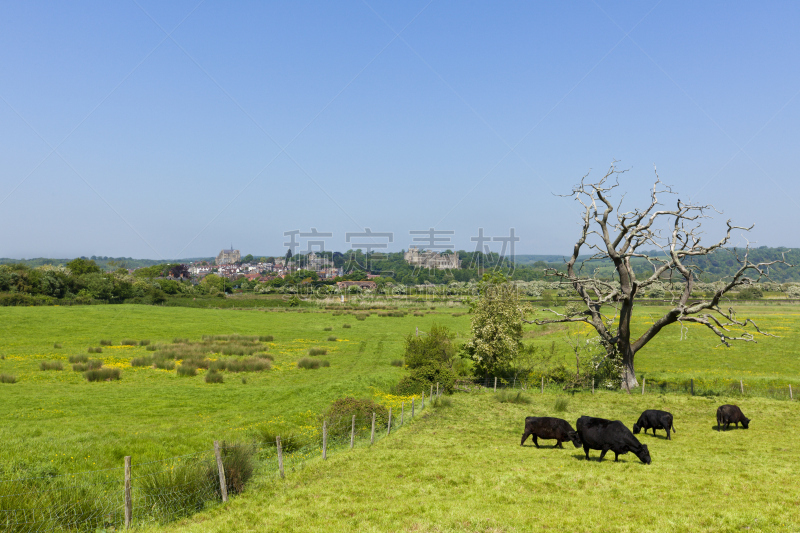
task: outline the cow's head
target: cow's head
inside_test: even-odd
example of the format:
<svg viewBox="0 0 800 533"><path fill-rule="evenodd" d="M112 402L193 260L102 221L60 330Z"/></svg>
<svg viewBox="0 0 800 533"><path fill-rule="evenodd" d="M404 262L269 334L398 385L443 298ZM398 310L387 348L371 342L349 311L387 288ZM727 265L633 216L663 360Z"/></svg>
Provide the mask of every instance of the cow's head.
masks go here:
<svg viewBox="0 0 800 533"><path fill-rule="evenodd" d="M742 425L744 429L748 429L749 427L749 425L750 419L747 418L743 418L742 423Z"/></svg>
<svg viewBox="0 0 800 533"><path fill-rule="evenodd" d="M638 435L641 429L641 425L640 427L637 422L633 426L633 433Z"/></svg>
<svg viewBox="0 0 800 533"><path fill-rule="evenodd" d="M580 437L577 431L571 431L567 433L568 437L576 448L578 448L582 446L582 442Z"/></svg>
<svg viewBox="0 0 800 533"><path fill-rule="evenodd" d="M651 464L651 459L647 445L642 445L639 451L635 452L638 458L645 464Z"/></svg>

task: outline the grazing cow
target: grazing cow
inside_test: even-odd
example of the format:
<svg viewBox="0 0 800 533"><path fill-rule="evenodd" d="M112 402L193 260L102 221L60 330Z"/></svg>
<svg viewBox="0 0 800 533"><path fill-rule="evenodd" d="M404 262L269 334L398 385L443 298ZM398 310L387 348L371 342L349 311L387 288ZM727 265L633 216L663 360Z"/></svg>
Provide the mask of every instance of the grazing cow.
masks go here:
<svg viewBox="0 0 800 533"><path fill-rule="evenodd" d="M552 417L526 417L524 432L522 437L521 446L530 434L535 445L539 449L537 438L546 439L553 439L557 440L556 447L563 448L562 441L571 441L576 448L580 447L581 443L577 433L566 420Z"/></svg>
<svg viewBox="0 0 800 533"><path fill-rule="evenodd" d="M717 426L719 432L724 423L726 431L728 429L730 424L733 422L738 429L738 423L741 422L744 429L748 429L749 425L750 419L746 418L738 406L726 404L719 407L716 412Z"/></svg>
<svg viewBox="0 0 800 533"><path fill-rule="evenodd" d="M644 464L651 464L651 459L647 445L641 444L626 426L620 421L614 421L586 416L582 416L576 421L577 432L583 445L587 461L589 457L589 449L601 450L600 462L609 450L615 452L615 462L619 455L633 452Z"/></svg>
<svg viewBox="0 0 800 533"><path fill-rule="evenodd" d="M640 430L644 429L645 435L648 429L652 429L655 437L655 429L666 429L667 439L671 441L670 431L676 432L673 422L673 415L669 412L658 410L645 410L640 416L638 420L633 426L633 434L639 434Z"/></svg>

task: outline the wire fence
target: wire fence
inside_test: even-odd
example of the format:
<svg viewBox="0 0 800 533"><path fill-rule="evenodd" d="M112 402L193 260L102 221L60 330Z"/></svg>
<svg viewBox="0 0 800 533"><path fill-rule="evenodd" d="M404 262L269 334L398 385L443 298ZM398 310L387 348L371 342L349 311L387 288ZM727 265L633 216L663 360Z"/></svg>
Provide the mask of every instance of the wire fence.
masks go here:
<svg viewBox="0 0 800 533"><path fill-rule="evenodd" d="M781 400L793 400L794 392L798 391L800 383L787 380L767 379L750 380L726 378L697 378L671 379L641 375L637 388L631 388L630 393L647 394L663 394L667 393L703 396L727 396L760 397ZM568 383L556 382L543 377L536 379L509 379L501 377L487 377L481 380L461 380L456 383L455 389L466 392L481 391L513 390L526 391L532 393L550 391L560 391L572 393L592 393L599 389L620 391L619 382L610 382L598 383L588 379Z"/></svg>
<svg viewBox="0 0 800 533"><path fill-rule="evenodd" d="M242 492L254 474L282 478L300 470L311 460L326 459L334 454L345 453L352 448L370 446L399 429L438 399L439 392L430 393L401 406L400 412L363 413L321 420L322 430L309 439L287 431L284 435L258 435L250 441L231 444L214 441L214 447L191 454L137 463L134 457L125 457L124 463L115 468L42 477L0 480L0 532L27 533L54 531L82 532L111 531L147 525L165 524L213 507Z"/></svg>

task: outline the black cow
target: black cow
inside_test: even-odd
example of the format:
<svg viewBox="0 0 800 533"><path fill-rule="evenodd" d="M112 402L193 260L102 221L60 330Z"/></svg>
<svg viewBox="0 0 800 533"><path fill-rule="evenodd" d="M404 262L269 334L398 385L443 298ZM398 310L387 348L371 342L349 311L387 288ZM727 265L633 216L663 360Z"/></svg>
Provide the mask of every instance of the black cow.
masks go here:
<svg viewBox="0 0 800 533"><path fill-rule="evenodd" d="M739 423L741 422L744 429L748 429L749 425L750 419L746 418L738 406L726 404L719 407L716 414L718 432L720 431L723 424L726 425L724 429L728 429L730 424L734 423L737 428Z"/></svg>
<svg viewBox="0 0 800 533"><path fill-rule="evenodd" d="M648 429L652 429L655 437L655 429L662 429L666 430L668 440L671 440L670 431L676 432L673 422L673 415L669 412L658 410L645 410L640 416L638 420L633 426L633 434L639 434L640 430L644 429L645 435Z"/></svg>
<svg viewBox="0 0 800 533"><path fill-rule="evenodd" d="M644 464L651 464L651 458L647 446L641 444L626 426L620 421L614 421L586 416L582 416L576 421L577 432L582 442L585 453L588 461L590 449L601 450L600 462L609 450L615 452L615 462L619 455L633 452Z"/></svg>
<svg viewBox="0 0 800 533"><path fill-rule="evenodd" d="M581 443L577 433L567 421L559 418L549 417L526 417L524 432L522 436L521 446L530 434L535 445L539 449L537 438L546 439L553 439L557 440L556 447L563 448L562 442L570 440L576 448L580 447Z"/></svg>

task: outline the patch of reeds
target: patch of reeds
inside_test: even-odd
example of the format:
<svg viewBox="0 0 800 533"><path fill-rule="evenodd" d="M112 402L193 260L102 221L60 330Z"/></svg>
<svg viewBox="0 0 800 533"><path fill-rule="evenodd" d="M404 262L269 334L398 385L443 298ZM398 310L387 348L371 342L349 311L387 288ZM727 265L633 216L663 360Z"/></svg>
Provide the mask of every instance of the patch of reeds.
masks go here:
<svg viewBox="0 0 800 533"><path fill-rule="evenodd" d="M420 312L415 312L414 311L413 316L418 317L424 317L425 315L424 313Z"/></svg>
<svg viewBox="0 0 800 533"><path fill-rule="evenodd" d="M167 370L171 370L175 368L175 363L173 360L169 359L156 358L153 362L154 367L158 369Z"/></svg>
<svg viewBox="0 0 800 533"><path fill-rule="evenodd" d="M177 375L183 377L192 377L197 375L197 367L190 364L180 364L177 369Z"/></svg>
<svg viewBox="0 0 800 533"><path fill-rule="evenodd" d="M498 402L502 403L523 404L530 404L531 402L530 398L525 395L523 395L521 391L514 392L514 391L501 390L495 394L495 398Z"/></svg>
<svg viewBox="0 0 800 533"><path fill-rule="evenodd" d="M351 324L346 323L342 325L342 328L347 329L351 328L352 327Z"/></svg>
<svg viewBox="0 0 800 533"><path fill-rule="evenodd" d="M116 368L96 368L98 369L87 370L84 374L85 378L90 382L118 380L120 379L120 370Z"/></svg>
<svg viewBox="0 0 800 533"><path fill-rule="evenodd" d="M303 357L298 361L297 366L298 368L309 369L318 369L321 365L321 361L307 357Z"/></svg>
<svg viewBox="0 0 800 533"><path fill-rule="evenodd" d="M331 327L326 327L325 326L324 331L332 331L333 328Z"/></svg>
<svg viewBox="0 0 800 533"><path fill-rule="evenodd" d="M5 383L12 384L17 382L17 380L16 376L8 374L0 374L0 383Z"/></svg>
<svg viewBox="0 0 800 533"><path fill-rule="evenodd" d="M558 398L555 403L554 408L555 412L563 412L567 411L568 405L568 400L565 398Z"/></svg>
<svg viewBox="0 0 800 533"><path fill-rule="evenodd" d="M327 353L327 348L319 347L312 347L308 349L308 355L311 356L326 355Z"/></svg>
<svg viewBox="0 0 800 533"><path fill-rule="evenodd" d="M53 346L54 349L61 349L62 347L63 346L59 343L54 343Z"/></svg>
<svg viewBox="0 0 800 533"><path fill-rule="evenodd" d="M188 338L183 338L175 337L177 338L173 338L172 343L175 344L189 343L190 342Z"/></svg>
<svg viewBox="0 0 800 533"><path fill-rule="evenodd" d="M70 363L84 363L88 361L88 356L84 354L78 354L76 355L72 355L68 357L69 364Z"/></svg>
<svg viewBox="0 0 800 533"><path fill-rule="evenodd" d="M211 370L205 374L205 383L223 383L224 381L223 375L213 370Z"/></svg>
<svg viewBox="0 0 800 533"><path fill-rule="evenodd" d="M143 468L143 472L137 475L137 488L143 500L148 502L148 514L162 524L186 517L204 508L206 503L218 500L211 474L218 473L215 461L212 466L208 460L191 457L166 469L160 462Z"/></svg>
<svg viewBox="0 0 800 533"><path fill-rule="evenodd" d="M127 346L136 346L138 343L138 341L131 339L123 339L120 343L120 345Z"/></svg>
<svg viewBox="0 0 800 533"><path fill-rule="evenodd" d="M73 364L72 369L77 372L85 372L90 370L99 369L102 367L102 360L97 360L87 359L86 362Z"/></svg>
<svg viewBox="0 0 800 533"><path fill-rule="evenodd" d="M147 351L156 351L157 349L158 348L154 345L147 345L146 348Z"/></svg>
<svg viewBox="0 0 800 533"><path fill-rule="evenodd" d="M307 446L311 443L305 439L302 435L291 430L276 429L272 427L263 426L255 429L254 433L254 437L266 447L271 446L276 446L277 442L277 437L280 436L281 442L281 446L283 453L293 453Z"/></svg>
<svg viewBox="0 0 800 533"><path fill-rule="evenodd" d="M153 356L142 356L140 357L136 357L131 360L131 367L149 367L153 365Z"/></svg>
<svg viewBox="0 0 800 533"><path fill-rule="evenodd" d="M87 351L89 352L87 353L102 353L102 348L100 347L89 347Z"/></svg>
<svg viewBox="0 0 800 533"><path fill-rule="evenodd" d="M111 340L105 339L101 339L99 342L100 346L109 346L113 345L113 342Z"/></svg>
<svg viewBox="0 0 800 533"><path fill-rule="evenodd" d="M139 346L149 346L151 343L151 341L147 339L143 340L140 340L138 343Z"/></svg>
<svg viewBox="0 0 800 533"><path fill-rule="evenodd" d="M274 356L270 355L272 354L265 353L261 353L259 354L255 354L255 358L256 357L263 359L266 359L272 361L274 361Z"/></svg>
<svg viewBox="0 0 800 533"><path fill-rule="evenodd" d="M40 364L40 368L42 371L55 370L59 371L63 370L63 365L61 361L42 361Z"/></svg>
<svg viewBox="0 0 800 533"><path fill-rule="evenodd" d="M337 341L337 337L332 335L327 337L327 341L333 342Z"/></svg>
<svg viewBox="0 0 800 533"><path fill-rule="evenodd" d="M260 341L258 342L274 342L274 336L272 335L266 335L262 336L259 336L258 340Z"/></svg>
<svg viewBox="0 0 800 533"><path fill-rule="evenodd" d="M392 366L401 367L404 365L404 361L401 359L394 359L396 360L392 360L391 363Z"/></svg>
<svg viewBox="0 0 800 533"><path fill-rule="evenodd" d="M444 396L438 396L434 398L432 403L433 407L440 408L446 408L452 406L452 399L448 397Z"/></svg>

